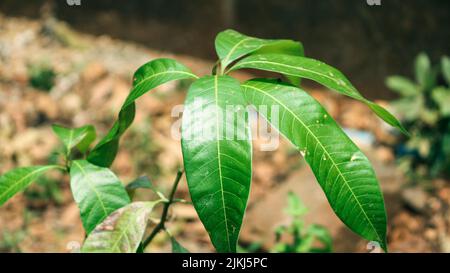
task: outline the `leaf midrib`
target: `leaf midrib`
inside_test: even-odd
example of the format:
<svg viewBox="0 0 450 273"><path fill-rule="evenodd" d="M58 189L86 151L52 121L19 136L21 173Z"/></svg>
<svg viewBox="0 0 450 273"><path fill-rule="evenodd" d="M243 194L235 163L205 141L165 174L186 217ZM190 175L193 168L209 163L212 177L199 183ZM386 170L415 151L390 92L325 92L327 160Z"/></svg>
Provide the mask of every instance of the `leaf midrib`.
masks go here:
<svg viewBox="0 0 450 273"><path fill-rule="evenodd" d="M108 211L107 213L106 207L103 201L100 196L99 192L97 190L93 185L94 184L92 180L89 175L85 172L84 168L76 161L73 161L74 164L79 168L82 173L86 178L88 182L88 185L95 194L100 203L106 218L108 215Z"/></svg>
<svg viewBox="0 0 450 273"><path fill-rule="evenodd" d="M17 185L21 183L29 177L39 172L44 171L55 168L57 168L60 166L53 165L52 166L42 167L26 175L11 185L0 197L0 202L1 204L1 200L6 196L13 190L14 190Z"/></svg>
<svg viewBox="0 0 450 273"><path fill-rule="evenodd" d="M254 60L252 61L242 62L237 64L236 67L239 68L239 66L243 66L254 63L262 63L276 65L283 66L289 68L312 73L317 75L322 76L334 82L339 85L339 84L334 78L330 76L325 73L316 72L316 71L301 67L294 66L277 62L258 60ZM354 89L349 87L353 93L352 94L353 97L359 99L357 100L365 101L364 97L361 95L355 90ZM292 76L299 76L292 73L288 73L282 72L285 74ZM296 57L299 58L303 58L301 57Z"/></svg>
<svg viewBox="0 0 450 273"><path fill-rule="evenodd" d="M225 203L224 194L223 184L221 160L220 140L219 123L219 115L218 110L219 112L218 97L218 78L217 74L214 78L214 92L215 96L216 114L216 122L217 152L218 164L220 183L221 189L221 193L223 209L225 221L224 220L225 224L227 242L229 251L231 251L231 247L228 228L228 218L227 216Z"/></svg>
<svg viewBox="0 0 450 273"><path fill-rule="evenodd" d="M280 101L276 98L263 90L255 87L243 84L242 86L245 87L253 89L262 93L271 98L278 103L294 116L294 118L302 124L302 125L309 133L311 135L315 138L317 142L322 148L325 153L332 163L334 167L338 170L339 174L343 179L352 196L353 196L357 203L363 213L364 216L369 223L372 228L375 232L380 242L383 242L377 230L367 215L361 204L359 200L348 183L345 177L342 173L339 167L334 160L330 155L327 150L322 144L319 140L306 124L293 112L282 102Z"/></svg>

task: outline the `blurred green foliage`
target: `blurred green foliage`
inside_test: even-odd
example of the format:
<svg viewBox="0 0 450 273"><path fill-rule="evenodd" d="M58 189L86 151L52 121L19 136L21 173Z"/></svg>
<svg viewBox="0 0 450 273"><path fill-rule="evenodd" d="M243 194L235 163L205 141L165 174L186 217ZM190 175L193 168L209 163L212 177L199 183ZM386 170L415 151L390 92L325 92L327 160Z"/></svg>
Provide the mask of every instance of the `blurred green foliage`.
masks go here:
<svg viewBox="0 0 450 273"><path fill-rule="evenodd" d="M54 85L55 84L55 80L56 74L54 70L49 64L45 63L42 63L38 64L32 64L29 68L28 73L30 85L35 88L38 89L46 91L50 91Z"/></svg>
<svg viewBox="0 0 450 273"><path fill-rule="evenodd" d="M288 204L285 210L286 214L291 217L291 224L284 226L280 226L275 230L276 238L276 245L273 247L272 252L283 253L327 253L332 251L332 239L328 230L322 226L314 224L307 227L304 222L303 217L308 211L298 196L291 192L288 193ZM281 240L285 237L289 238L288 242Z"/></svg>
<svg viewBox="0 0 450 273"><path fill-rule="evenodd" d="M406 143L406 146L400 146L397 150L397 154L400 159L400 165L412 179L432 178L449 175L450 171L450 58L443 56L439 65L432 65L429 57L426 54L422 53L417 56L415 63L415 81L406 78L401 76L393 76L388 78L386 83L389 88L399 94L400 98L392 103L393 108L401 118L407 130L411 133L411 137L407 139L401 138L400 143Z"/></svg>

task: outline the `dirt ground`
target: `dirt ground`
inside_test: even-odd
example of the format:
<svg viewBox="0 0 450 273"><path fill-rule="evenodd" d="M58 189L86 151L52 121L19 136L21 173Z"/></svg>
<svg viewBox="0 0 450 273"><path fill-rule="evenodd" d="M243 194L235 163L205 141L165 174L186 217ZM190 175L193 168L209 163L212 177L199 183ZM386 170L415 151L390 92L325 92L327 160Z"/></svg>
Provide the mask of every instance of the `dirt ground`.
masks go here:
<svg viewBox="0 0 450 273"><path fill-rule="evenodd" d="M143 63L158 57L176 58L200 75L209 74L212 63L196 58L159 52L139 45L102 36L96 37L75 32L62 23L51 19L42 21L8 17L0 14L0 174L15 167L47 163L55 159L55 155L61 148L50 127L54 123L77 127L88 123L95 125L100 136L104 135L112 124L116 114L129 91L132 74ZM326 90L309 89L339 123L349 130L351 136L363 149L374 165L384 192L389 219L389 247L392 252L450 252L450 182L441 180L429 182L427 187L413 187L406 182L396 167L395 160L390 149L380 143L391 143L395 135L362 104L337 96ZM334 215L312 173L298 153L284 140L274 152L261 152L259 147L264 144L264 139L257 139L254 144L254 171L249 204L241 234L241 244L246 245L260 241L267 252L274 243L274 229L288 220L283 213L287 192L294 191L310 209L305 222L325 225L333 236L333 249L337 252L368 252L367 243L348 230ZM48 178L32 185L29 189L13 198L0 208L0 252L65 252L76 251L84 237L78 209L71 196L67 177L53 172ZM125 184L142 175L147 175L163 191L167 191L182 161L180 142L171 137L171 127L176 120L171 114L173 107L182 104L188 82L166 84L139 99L135 122L121 142L121 150L112 168ZM191 205L176 205L171 212L170 230L184 246L194 252L213 251L207 235ZM32 67L50 67L57 75L50 91L39 90L29 85ZM162 235L145 251L152 252L170 250L168 238ZM187 185L183 179L178 192L179 197L189 199ZM151 192L141 191L137 198L143 200L154 197ZM235 74L239 79L250 78L249 74Z"/></svg>

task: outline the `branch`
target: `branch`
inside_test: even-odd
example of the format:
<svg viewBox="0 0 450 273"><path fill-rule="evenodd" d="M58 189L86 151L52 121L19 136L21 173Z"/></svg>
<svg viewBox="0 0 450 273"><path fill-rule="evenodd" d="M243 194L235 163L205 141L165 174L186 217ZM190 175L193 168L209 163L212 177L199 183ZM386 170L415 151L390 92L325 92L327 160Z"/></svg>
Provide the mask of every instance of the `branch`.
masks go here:
<svg viewBox="0 0 450 273"><path fill-rule="evenodd" d="M160 220L160 221L157 226L153 229L152 233L146 238L142 244L142 248L145 249L148 245L160 231L165 230L165 223L167 219L168 213L169 208L172 203L174 203L174 196L180 180L183 174L183 170L179 170L176 177L174 182L169 196L168 201L165 202L162 214Z"/></svg>

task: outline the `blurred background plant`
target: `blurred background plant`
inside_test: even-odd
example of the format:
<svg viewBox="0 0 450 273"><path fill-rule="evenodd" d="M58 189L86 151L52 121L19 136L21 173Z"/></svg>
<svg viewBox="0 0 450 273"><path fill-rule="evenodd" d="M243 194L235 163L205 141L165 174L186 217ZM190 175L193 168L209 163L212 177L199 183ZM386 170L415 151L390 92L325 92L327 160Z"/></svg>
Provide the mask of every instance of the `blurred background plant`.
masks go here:
<svg viewBox="0 0 450 273"><path fill-rule="evenodd" d="M283 211L289 218L289 223L275 228L275 244L267 252L280 253L332 253L332 237L330 233L325 227L316 224L306 225L303 217L308 213L308 210L299 197L294 192L289 192L287 195L287 204ZM261 252L263 247L261 242L254 242L246 246L239 246L239 252L244 253Z"/></svg>
<svg viewBox="0 0 450 273"><path fill-rule="evenodd" d="M439 65L432 65L429 57L423 52L416 57L414 70L415 81L401 76L392 76L387 79L386 83L389 88L400 95L400 98L392 102L391 105L403 121L404 125L412 136L408 138L402 136L398 139L395 151L397 156L400 160L400 165L412 181L418 181L424 179L430 179L449 175L450 171L450 59L446 56L442 57Z"/></svg>
<svg viewBox="0 0 450 273"><path fill-rule="evenodd" d="M29 81L31 86L37 89L45 91L50 91L54 85L55 84L55 80L56 74L53 68L46 62L42 62L40 63L35 63L30 65L29 68L28 72L29 76Z"/></svg>

